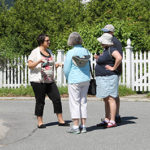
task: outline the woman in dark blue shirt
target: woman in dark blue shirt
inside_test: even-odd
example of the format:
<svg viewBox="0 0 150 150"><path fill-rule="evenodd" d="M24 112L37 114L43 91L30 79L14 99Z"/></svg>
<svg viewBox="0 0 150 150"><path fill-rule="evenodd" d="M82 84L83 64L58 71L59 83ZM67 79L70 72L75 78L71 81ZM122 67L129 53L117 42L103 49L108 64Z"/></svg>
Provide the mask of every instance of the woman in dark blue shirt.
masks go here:
<svg viewBox="0 0 150 150"><path fill-rule="evenodd" d="M98 56L99 55L95 55L96 63L95 71L97 88L97 94L96 96L100 98L103 98L105 103L105 109L106 114L105 115L105 119L99 124L96 126L105 126L108 128L117 126L115 121L116 109L116 104L115 99L118 95L118 84L119 76L118 78L119 72L118 74L117 68L121 62L122 61L122 57L118 51L114 46L113 48L113 40L112 42L113 37L112 35L108 33L105 33L97 40L101 43L104 50L102 54Z"/></svg>

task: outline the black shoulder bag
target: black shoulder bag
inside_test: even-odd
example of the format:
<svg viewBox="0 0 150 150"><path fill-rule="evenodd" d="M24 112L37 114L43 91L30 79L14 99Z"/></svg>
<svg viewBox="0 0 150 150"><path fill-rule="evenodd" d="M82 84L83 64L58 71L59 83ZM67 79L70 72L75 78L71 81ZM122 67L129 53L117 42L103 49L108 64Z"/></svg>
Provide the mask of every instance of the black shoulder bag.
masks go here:
<svg viewBox="0 0 150 150"><path fill-rule="evenodd" d="M91 95L96 95L96 81L94 77L94 75L91 68L91 64L89 60L90 70L90 71L92 78L90 80L90 86L89 84L88 94Z"/></svg>

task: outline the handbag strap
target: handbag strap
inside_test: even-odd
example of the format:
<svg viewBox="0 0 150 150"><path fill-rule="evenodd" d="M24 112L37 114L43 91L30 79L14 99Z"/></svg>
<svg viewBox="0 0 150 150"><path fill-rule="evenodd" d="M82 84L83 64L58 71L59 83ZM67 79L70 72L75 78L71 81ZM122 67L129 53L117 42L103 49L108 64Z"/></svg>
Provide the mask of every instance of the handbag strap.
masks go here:
<svg viewBox="0 0 150 150"><path fill-rule="evenodd" d="M114 60L114 59L110 51L110 46L108 49L108 52L112 60Z"/></svg>
<svg viewBox="0 0 150 150"><path fill-rule="evenodd" d="M91 65L91 61L89 60L90 72L93 79L94 79L94 73L92 71Z"/></svg>

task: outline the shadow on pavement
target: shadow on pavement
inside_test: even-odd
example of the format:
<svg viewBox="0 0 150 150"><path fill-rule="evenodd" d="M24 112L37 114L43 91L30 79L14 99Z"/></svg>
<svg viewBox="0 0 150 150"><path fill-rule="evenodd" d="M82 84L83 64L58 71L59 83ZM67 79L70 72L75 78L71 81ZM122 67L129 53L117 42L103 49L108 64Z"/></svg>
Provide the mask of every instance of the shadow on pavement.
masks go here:
<svg viewBox="0 0 150 150"><path fill-rule="evenodd" d="M51 123L47 123L44 125L49 126L53 126L58 125L58 122L49 122ZM68 120L64 121L68 123L73 122L69 120Z"/></svg>
<svg viewBox="0 0 150 150"><path fill-rule="evenodd" d="M128 124L135 124L137 122L133 121L131 121L139 118L132 116L127 116L125 117L121 117L121 123L116 124L119 126L120 126Z"/></svg>
<svg viewBox="0 0 150 150"><path fill-rule="evenodd" d="M91 126L86 128L88 133L89 132L96 130L105 129L104 127L98 127L95 125Z"/></svg>
<svg viewBox="0 0 150 150"><path fill-rule="evenodd" d="M132 116L128 116L126 117L121 117L121 123L118 123L117 126L120 126L130 124L134 124L137 122L133 121L130 120L132 120L139 119L136 117ZM108 128L104 127L97 127L96 125L94 126L87 127L87 131L90 132L95 130L106 129Z"/></svg>

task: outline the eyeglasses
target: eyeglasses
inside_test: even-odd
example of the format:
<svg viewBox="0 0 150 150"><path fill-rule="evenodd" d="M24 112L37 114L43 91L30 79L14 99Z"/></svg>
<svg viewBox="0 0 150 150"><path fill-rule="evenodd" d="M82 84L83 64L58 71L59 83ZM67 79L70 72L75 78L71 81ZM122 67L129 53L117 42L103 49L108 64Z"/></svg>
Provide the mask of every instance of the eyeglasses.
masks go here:
<svg viewBox="0 0 150 150"><path fill-rule="evenodd" d="M50 40L49 40L45 40L43 41L50 42Z"/></svg>

